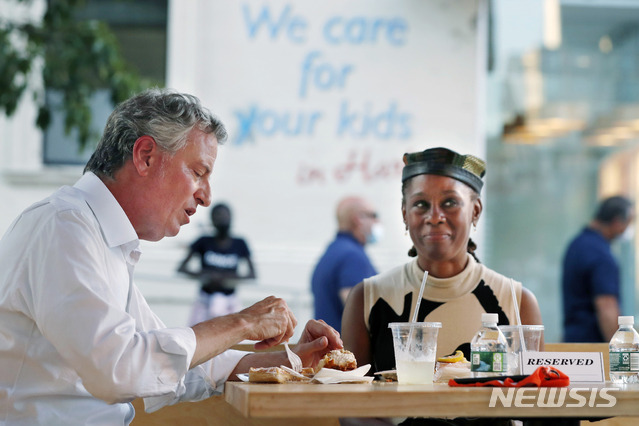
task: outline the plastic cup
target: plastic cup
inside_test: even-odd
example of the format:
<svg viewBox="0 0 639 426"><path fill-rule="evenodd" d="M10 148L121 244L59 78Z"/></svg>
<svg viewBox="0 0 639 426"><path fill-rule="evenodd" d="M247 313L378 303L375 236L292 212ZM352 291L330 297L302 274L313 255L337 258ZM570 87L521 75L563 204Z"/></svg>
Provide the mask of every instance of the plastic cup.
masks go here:
<svg viewBox="0 0 639 426"><path fill-rule="evenodd" d="M412 322L408 323L390 323L389 327L392 331L395 358L396 362L397 377L400 384L432 384L436 357L437 341L438 332L441 327L441 322Z"/></svg>
<svg viewBox="0 0 639 426"><path fill-rule="evenodd" d="M499 326L507 341L508 345L508 375L517 375L521 374L520 364L519 366L520 354L522 351L520 333L523 333L525 347L526 351L539 351L544 329L543 325L508 325L504 326Z"/></svg>

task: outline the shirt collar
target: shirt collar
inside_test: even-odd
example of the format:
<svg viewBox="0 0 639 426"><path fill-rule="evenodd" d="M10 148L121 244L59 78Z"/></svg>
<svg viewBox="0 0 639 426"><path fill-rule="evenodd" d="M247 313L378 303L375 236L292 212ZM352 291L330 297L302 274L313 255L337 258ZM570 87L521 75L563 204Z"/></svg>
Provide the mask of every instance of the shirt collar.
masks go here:
<svg viewBox="0 0 639 426"><path fill-rule="evenodd" d="M473 257L467 253L467 264L463 270L458 274L454 276L446 278L438 278L428 275L424 294L424 298L438 302L445 302L460 297L473 291L481 279L481 270ZM424 272L420 267L416 259L414 259L412 267L411 285L419 291Z"/></svg>
<svg viewBox="0 0 639 426"><path fill-rule="evenodd" d="M139 240L136 232L124 211L116 199L103 182L93 172L87 172L77 181L74 187L83 193L86 201L100 225L105 241L110 248L123 245L123 249L132 262L136 263L140 255L139 246Z"/></svg>
<svg viewBox="0 0 639 426"><path fill-rule="evenodd" d="M342 237L343 238L349 239L361 246L362 246L361 242L358 241L352 233L345 231L338 231L337 235L337 239L338 238Z"/></svg>
<svg viewBox="0 0 639 426"><path fill-rule="evenodd" d="M600 231L597 230L590 227L585 227L584 230L585 232L590 233L602 240L608 243L610 243L611 242L607 240Z"/></svg>

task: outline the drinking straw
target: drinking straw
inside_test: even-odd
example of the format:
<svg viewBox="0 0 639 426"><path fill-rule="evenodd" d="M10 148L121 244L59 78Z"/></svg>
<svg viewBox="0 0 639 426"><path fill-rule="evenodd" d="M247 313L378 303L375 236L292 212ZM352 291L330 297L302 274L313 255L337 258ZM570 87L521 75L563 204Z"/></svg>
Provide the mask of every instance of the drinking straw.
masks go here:
<svg viewBox="0 0 639 426"><path fill-rule="evenodd" d="M520 316L519 308L515 292L514 282L512 278L510 280L511 293L513 300L518 328L520 340L521 350L522 352L526 352L526 347L524 338L523 333L523 329Z"/></svg>
<svg viewBox="0 0 639 426"><path fill-rule="evenodd" d="M423 277L417 302L415 310L413 314L412 321L412 322L416 322L420 305L422 300L423 295L428 274L428 271L425 271Z"/></svg>
<svg viewBox="0 0 639 426"><path fill-rule="evenodd" d="M419 294L416 305L412 318L412 323L416 323L419 309L423 295L428 274L428 271L425 271L423 277L421 285ZM412 343L412 338L413 332L415 332L414 328L411 327L411 332L408 337L407 348L410 348Z"/></svg>

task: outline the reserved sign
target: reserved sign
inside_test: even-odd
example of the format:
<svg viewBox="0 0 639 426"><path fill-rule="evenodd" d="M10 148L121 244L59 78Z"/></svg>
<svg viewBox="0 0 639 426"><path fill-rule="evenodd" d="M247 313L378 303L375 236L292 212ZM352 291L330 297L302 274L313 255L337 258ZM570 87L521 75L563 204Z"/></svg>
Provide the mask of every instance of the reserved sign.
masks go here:
<svg viewBox="0 0 639 426"><path fill-rule="evenodd" d="M521 353L522 374L528 375L533 373L540 366L553 366L569 376L571 382L605 382L605 374L603 360L603 354L600 352L536 352L530 351Z"/></svg>

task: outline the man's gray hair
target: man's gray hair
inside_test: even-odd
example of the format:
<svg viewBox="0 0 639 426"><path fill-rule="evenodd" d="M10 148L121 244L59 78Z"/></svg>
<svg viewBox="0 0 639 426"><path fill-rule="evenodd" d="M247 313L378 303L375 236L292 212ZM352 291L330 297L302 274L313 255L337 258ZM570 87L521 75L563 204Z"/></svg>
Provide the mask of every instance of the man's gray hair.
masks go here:
<svg viewBox="0 0 639 426"><path fill-rule="evenodd" d="M202 105L197 97L167 89L154 88L144 91L117 105L109 117L103 134L94 152L85 167L84 172L90 171L99 176L113 178L116 172L131 158L135 141L143 135L151 136L163 151L174 154L186 145L188 133L194 128L208 134L214 133L219 144L226 140L227 134L223 124Z"/></svg>

